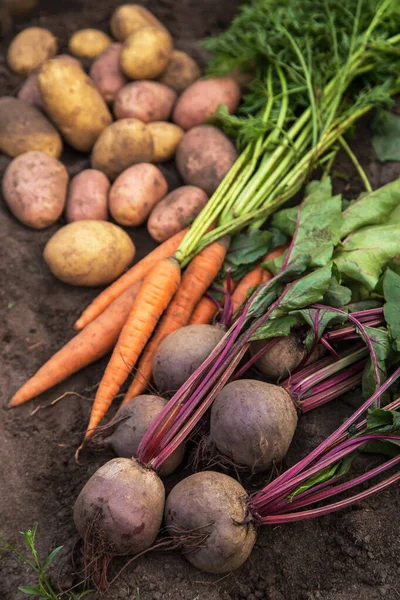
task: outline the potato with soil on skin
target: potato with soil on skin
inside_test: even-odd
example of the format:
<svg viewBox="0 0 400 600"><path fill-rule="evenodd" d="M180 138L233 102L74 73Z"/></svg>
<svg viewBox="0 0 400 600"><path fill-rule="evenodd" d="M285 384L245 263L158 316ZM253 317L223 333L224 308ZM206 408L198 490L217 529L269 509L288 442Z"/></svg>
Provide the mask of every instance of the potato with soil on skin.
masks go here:
<svg viewBox="0 0 400 600"><path fill-rule="evenodd" d="M211 196L235 162L238 156L236 149L230 140L218 128L208 125L204 125L196 127L185 133L182 141L178 147L176 155L176 162L179 173L186 184L198 186Z"/></svg>
<svg viewBox="0 0 400 600"><path fill-rule="evenodd" d="M89 152L102 131L112 122L112 117L104 100L90 79L79 65L62 57L57 57L45 62L40 69L38 77L39 88L46 112L59 129L67 142L74 148L82 152Z"/></svg>
<svg viewBox="0 0 400 600"><path fill-rule="evenodd" d="M167 30L163 25L152 13L142 6L135 4L126 4L118 7L113 14L110 23L110 28L113 36L120 41L124 41L127 37L141 28L149 26L155 27L167 32Z"/></svg>
<svg viewBox="0 0 400 600"><path fill-rule="evenodd" d="M10 68L19 75L26 76L48 59L56 55L58 46L57 41L51 32L46 29L37 27L31 27L21 31L13 40L9 47L7 55L7 61Z"/></svg>
<svg viewBox="0 0 400 600"><path fill-rule="evenodd" d="M36 229L43 229L55 223L60 217L64 209L66 198L68 181L69 177L66 168L57 160L42 152L33 151L22 154L13 160L8 167L3 177L2 190L5 201L16 218L29 227Z"/></svg>
<svg viewBox="0 0 400 600"><path fill-rule="evenodd" d="M115 423L113 432L103 440L103 445L112 447L118 456L129 458L136 457L138 447L148 428L167 404L167 400L159 396L148 394L143 394L130 399L130 400L121 406L110 425ZM185 443L182 443L170 456L162 465L158 472L159 476L166 476L172 473L179 465L183 459L185 451Z"/></svg>
<svg viewBox="0 0 400 600"><path fill-rule="evenodd" d="M97 57L108 47L112 44L112 40L108 35L101 31L96 29L87 28L75 32L70 39L68 47L71 54L79 58L84 58L93 59Z"/></svg>
<svg viewBox="0 0 400 600"><path fill-rule="evenodd" d="M203 471L190 476L178 483L168 495L165 506L164 519L167 530L172 537L183 537L183 552L188 561L198 569L212 573L228 573L240 567L249 557L256 539L256 529L248 517L247 492L236 480L224 474L211 471ZM192 540L189 533L192 532Z"/></svg>
<svg viewBox="0 0 400 600"><path fill-rule="evenodd" d="M221 340L227 331L220 325L189 325L173 332L166 337L161 343L153 358L153 377L158 393L172 393L177 391L210 354Z"/></svg>
<svg viewBox="0 0 400 600"><path fill-rule="evenodd" d="M98 56L91 66L89 74L96 87L106 102L109 103L113 102L118 91L128 83L128 79L123 73L120 64L120 58L122 50L122 44L117 43L113 43Z"/></svg>
<svg viewBox="0 0 400 600"><path fill-rule="evenodd" d="M246 379L242 379L227 384L214 400L211 410L210 429L210 439L219 451L226 456L236 464L246 466L253 472L265 471L274 462L281 461L287 453L296 428L298 419L294 403L289 394L281 387L261 381Z"/></svg>
<svg viewBox="0 0 400 600"><path fill-rule="evenodd" d="M185 130L191 129L206 122L207 119L217 111L219 105L223 104L227 105L230 114L234 114L239 104L241 92L240 88L234 79L228 76L218 78L203 79L195 82L184 91L179 98L175 106L172 119L176 123Z"/></svg>
<svg viewBox="0 0 400 600"><path fill-rule="evenodd" d="M186 227L189 221L195 218L206 204L209 198L202 189L194 186L183 186L173 191L163 198L154 208L149 217L147 225L148 230L152 238L156 241L160 243L168 239Z"/></svg>
<svg viewBox="0 0 400 600"><path fill-rule="evenodd" d="M2 0L3 7L13 16L21 16L26 14L33 10L38 4L38 0Z"/></svg>
<svg viewBox="0 0 400 600"><path fill-rule="evenodd" d="M125 170L116 180L112 186L109 195L109 209L111 214L115 221L124 226L137 226L143 224L146 220L152 209L167 193L168 187L166 180L160 170L152 164L142 163L133 166Z"/></svg>
<svg viewBox="0 0 400 600"><path fill-rule="evenodd" d="M116 119L131 118L136 118L146 123L154 121L167 121L170 116L172 109L177 97L176 93L167 86L155 81L136 81L125 86L120 90L116 96L113 109Z"/></svg>
<svg viewBox="0 0 400 600"><path fill-rule="evenodd" d="M147 127L151 134L153 142L153 162L157 163L160 162L164 162L172 158L174 155L178 146L182 140L185 132L179 127L172 123L161 121L155 121L147 124Z"/></svg>
<svg viewBox="0 0 400 600"><path fill-rule="evenodd" d="M155 27L143 27L130 35L125 41L123 47L120 61L123 72L131 79L136 80L151 79L155 79L160 76L167 66L173 50L173 44L171 36L167 32Z"/></svg>
<svg viewBox="0 0 400 600"><path fill-rule="evenodd" d="M97 140L94 146L91 158L91 164L92 168L97 169L105 173L110 180L114 180L119 174L129 167L135 164L145 162L149 162L153 160L153 142L151 134L144 123L137 119L122 119L113 123L104 130Z"/></svg>
<svg viewBox="0 0 400 600"><path fill-rule="evenodd" d="M0 150L12 157L31 151L39 151L44 152L50 156L57 158L61 155L63 145L59 134L54 127L42 113L36 108L17 98L4 96L0 100Z"/></svg>
<svg viewBox="0 0 400 600"><path fill-rule="evenodd" d="M107 221L108 217L108 194L110 187L110 183L106 176L102 172L92 169L86 169L81 172L72 179L69 188L67 198L65 215L68 222L84 220L98 220Z"/></svg>
<svg viewBox="0 0 400 600"><path fill-rule="evenodd" d="M173 50L170 60L165 70L162 74L159 80L163 84L167 85L179 93L183 92L186 88L200 78L201 74L200 68L194 60L185 52L178 50Z"/></svg>
<svg viewBox="0 0 400 600"><path fill-rule="evenodd" d="M54 276L67 284L79 286L99 286L106 285L120 276L133 260L135 253L135 247L127 233L118 226L108 222L92 220L84 220L68 224L57 231L46 244L44 251L44 259Z"/></svg>

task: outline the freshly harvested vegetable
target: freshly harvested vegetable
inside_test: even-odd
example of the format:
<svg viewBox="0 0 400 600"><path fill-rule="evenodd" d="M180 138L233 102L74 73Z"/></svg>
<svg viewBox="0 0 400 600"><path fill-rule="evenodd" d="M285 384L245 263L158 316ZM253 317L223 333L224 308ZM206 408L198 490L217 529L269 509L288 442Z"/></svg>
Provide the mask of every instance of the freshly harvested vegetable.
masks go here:
<svg viewBox="0 0 400 600"><path fill-rule="evenodd" d="M153 209L149 217L147 225L150 236L158 242L162 242L184 229L189 220L193 219L197 216L208 201L208 197L204 191L194 186L183 186L171 192L160 201Z"/></svg>
<svg viewBox="0 0 400 600"><path fill-rule="evenodd" d="M22 76L28 75L46 60L56 55L58 46L57 41L51 32L46 29L38 27L31 27L23 30L15 37L9 47L7 55L7 61L9 66L13 71Z"/></svg>
<svg viewBox="0 0 400 600"><path fill-rule="evenodd" d="M165 338L175 331L187 325L191 314L195 306L217 275L223 264L230 240L226 236L204 249L196 257L183 274L180 286L159 324L150 342L145 349L137 367L137 372L126 394L127 399L142 393L147 387L151 377L155 354ZM179 366L176 366L171 375L175 374L178 368L181 376L186 370L182 368L184 362L188 357L190 366L193 360L189 350ZM162 388L159 392L170 391L175 388ZM200 350L197 345L196 351Z"/></svg>
<svg viewBox="0 0 400 600"><path fill-rule="evenodd" d="M39 89L42 97L46 112L59 129L67 142L78 151L85 152L90 151L103 129L111 123L112 118L106 104L88 76L78 64L66 60L62 57L57 57L45 62L40 69L38 76Z"/></svg>
<svg viewBox="0 0 400 600"><path fill-rule="evenodd" d="M144 163L139 163L125 170L121 174L112 185L109 196L109 206L112 217L120 224L126 226L137 226L144 223L153 207L164 197L168 190L167 183L161 171L155 165Z"/></svg>
<svg viewBox="0 0 400 600"><path fill-rule="evenodd" d="M3 0L3 5L11 15L16 16L21 16L26 14L33 10L38 4L38 0Z"/></svg>
<svg viewBox="0 0 400 600"><path fill-rule="evenodd" d="M166 121L169 119L172 109L177 97L176 93L169 87L155 81L137 81L128 84L119 90L116 96L113 109L117 119L131 118L135 118L147 123L154 121Z"/></svg>
<svg viewBox="0 0 400 600"><path fill-rule="evenodd" d="M201 74L200 68L194 60L185 52L178 50L173 50L168 65L160 77L159 81L175 90L178 94L182 92L193 83L200 78Z"/></svg>
<svg viewBox="0 0 400 600"><path fill-rule="evenodd" d="M124 41L121 57L121 66L124 73L131 79L137 80L146 79L155 79L160 76L167 66L173 50L173 43L170 34L165 30L151 26L144 26L133 33Z"/></svg>
<svg viewBox="0 0 400 600"><path fill-rule="evenodd" d="M124 41L129 36L141 28L150 26L158 28L164 31L167 31L160 21L149 11L144 7L137 4L126 4L118 7L113 14L110 23L110 28L113 36L120 41Z"/></svg>
<svg viewBox="0 0 400 600"><path fill-rule="evenodd" d="M172 123L160 121L155 121L147 124L147 127L151 134L153 141L153 162L157 163L166 161L172 158L174 155L178 146L183 139L184 133L182 129L176 125Z"/></svg>
<svg viewBox="0 0 400 600"><path fill-rule="evenodd" d="M18 91L17 98L38 109L44 111L43 101L38 87L38 77L37 72L31 72Z"/></svg>
<svg viewBox="0 0 400 600"><path fill-rule="evenodd" d="M61 216L65 206L69 176L66 169L62 163L45 153L32 151L20 155L11 162L4 175L2 183L3 196L8 206L17 219L29 227L36 229L43 229L55 223Z"/></svg>
<svg viewBox="0 0 400 600"><path fill-rule="evenodd" d="M76 528L85 541L86 559L88 563L95 557L97 563L106 558L115 555L136 554L148 548L156 538L162 520L165 495L164 486L155 472L144 467L134 459L116 458L101 466L92 476L81 491L74 505L73 516Z"/></svg>
<svg viewBox="0 0 400 600"><path fill-rule="evenodd" d="M187 231L187 229L180 232L156 248L130 269L97 297L94 300L83 312L81 316L74 325L75 329L79 331L85 327L98 316L117 298L132 285L146 276L153 266L163 259L173 255Z"/></svg>
<svg viewBox="0 0 400 600"><path fill-rule="evenodd" d="M275 381L289 376L307 356L307 350L296 335L292 334L288 336L277 338L275 343L264 353L256 360L255 364L264 376L271 380ZM269 342L269 340L261 340L252 342L249 349L252 356L260 352Z"/></svg>
<svg viewBox="0 0 400 600"><path fill-rule="evenodd" d="M186 133L178 147L176 155L176 162L179 173L186 184L200 187L210 196L212 195L234 164L237 158L237 152L231 141L217 128L209 125L201 125L192 129Z"/></svg>
<svg viewBox="0 0 400 600"><path fill-rule="evenodd" d="M209 117L213 115L221 104L226 105L229 114L235 113L239 104L241 93L239 86L230 76L225 77L204 79L196 81L184 90L180 96L175 106L173 114L173 121L186 130L204 124Z"/></svg>
<svg viewBox="0 0 400 600"><path fill-rule="evenodd" d="M166 526L170 535L178 538L187 532L187 542L183 541L184 553L189 562L201 570L214 573L225 573L237 569L248 559L256 539L256 530L253 523L248 517L247 492L238 482L224 474L210 471L193 474L177 484L167 497L164 516ZM188 550L192 544L192 551ZM194 539L197 533L198 540Z"/></svg>
<svg viewBox="0 0 400 600"><path fill-rule="evenodd" d="M68 191L66 206L66 220L70 222L82 220L108 220L108 194L110 187L109 181L103 172L92 169L85 169L75 176L71 181Z"/></svg>
<svg viewBox="0 0 400 600"><path fill-rule="evenodd" d="M114 180L124 171L137 163L144 163L151 162L153 158L153 142L152 137L145 124L137 119L122 119L113 123L104 129L98 138L94 146L91 159L92 168L97 169L105 173L109 179Z"/></svg>
<svg viewBox="0 0 400 600"><path fill-rule="evenodd" d="M198 324L193 324L181 328L171 333L162 341L154 355L152 363L152 373L157 390L161 393L171 393L177 391L206 359L225 335L226 331L222 325Z"/></svg>
<svg viewBox="0 0 400 600"><path fill-rule="evenodd" d="M137 298L120 335L97 391L92 408L89 424L86 432L85 439L89 438L105 414L115 396L129 375L133 367L148 341L156 324L180 285L180 268L176 260L172 258L167 258L158 262L145 276Z"/></svg>
<svg viewBox="0 0 400 600"><path fill-rule="evenodd" d="M103 444L112 448L119 457L131 458L136 456L137 449L144 434L155 418L165 406L167 400L159 396L147 394L132 398L119 409L114 420L110 425L113 425L113 431L109 436L102 440ZM166 476L172 473L179 465L183 459L185 451L185 445L181 445L169 458L163 465L158 474L161 476Z"/></svg>
<svg viewBox="0 0 400 600"><path fill-rule="evenodd" d="M122 50L122 44L118 43L113 43L104 50L93 62L90 69L89 74L96 87L106 102L109 104L113 102L119 90L128 83L128 80L122 71L120 64L120 58Z"/></svg>
<svg viewBox="0 0 400 600"><path fill-rule="evenodd" d="M44 251L44 258L53 275L65 283L80 286L96 286L105 285L116 279L131 263L135 254L135 246L126 232L116 225L104 221L84 220L68 224L57 231L46 244Z"/></svg>
<svg viewBox="0 0 400 600"><path fill-rule="evenodd" d="M214 301L210 298L205 295L201 299L196 306L190 318L188 325L202 325L211 324L218 312L218 307Z"/></svg>
<svg viewBox="0 0 400 600"><path fill-rule="evenodd" d="M120 295L95 319L51 357L17 392L12 398L9 404L10 409L28 401L41 394L90 364L100 359L112 350L124 325L136 298L141 282L138 281Z"/></svg>
<svg viewBox="0 0 400 600"><path fill-rule="evenodd" d="M96 58L107 48L112 44L111 38L106 34L100 30L88 28L76 31L69 40L69 50L71 54L79 58L85 58L92 59Z"/></svg>
<svg viewBox="0 0 400 600"><path fill-rule="evenodd" d="M5 96L0 99L0 150L12 157L31 151L38 151L43 152L54 158L59 158L62 151L62 141L59 134L54 127L42 113L34 107L19 99L12 97Z"/></svg>

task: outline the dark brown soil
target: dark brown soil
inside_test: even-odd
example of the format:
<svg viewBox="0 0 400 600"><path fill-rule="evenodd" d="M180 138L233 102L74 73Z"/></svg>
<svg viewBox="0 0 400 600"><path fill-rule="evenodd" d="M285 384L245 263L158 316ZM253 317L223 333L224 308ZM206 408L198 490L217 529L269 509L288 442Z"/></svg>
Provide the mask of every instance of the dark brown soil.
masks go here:
<svg viewBox="0 0 400 600"><path fill-rule="evenodd" d="M14 411L6 411L5 406L12 394L49 357L72 336L72 325L79 312L97 292L63 285L51 276L42 260L42 248L57 227L41 232L29 230L13 219L2 200L0 207L0 299L1 367L0 390L2 408L0 412L0 534L21 549L20 532L39 522L37 545L40 555L63 543L64 550L51 573L52 581L64 589L79 581L79 546L72 519L71 507L80 489L91 474L111 456L100 452L84 455L80 466L75 463L74 454L88 419L93 387L100 379L105 360L87 369L34 402ZM371 600L400 598L399 567L400 500L398 487L389 490L373 500L345 512L310 522L267 529L259 532L257 544L250 559L240 570L224 577L212 576L198 572L176 554L151 553L131 564L107 593L102 596L105 600L134 600L139 589L141 600L241 600ZM5 63L5 51L12 36L23 27L36 24L47 27L58 36L63 51L71 33L82 27L99 27L106 30L109 17L120 0L43 0L38 11L30 18L15 24L0 45L0 95L14 93L21 80L8 70ZM204 64L205 56L198 44L199 38L219 31L230 22L237 4L236 0L150 0L144 3L171 31L179 47ZM287 461L292 462L302 455L343 419L350 409L347 405L338 402L303 418ZM24 597L16 586L35 584L29 570L6 552L0 562L0 600L16 600ZM378 165L368 142L367 123L358 129L357 148L375 187L400 175L399 164ZM154 247L145 230L130 230L140 257ZM72 175L87 167L87 157L67 151L64 158ZM350 181L340 183L351 198L362 190L351 168L343 160L339 170L350 172ZM68 391L75 391L86 398L71 394L51 408L48 403ZM165 171L172 189L178 181L172 166ZM0 156L0 175L10 160ZM120 560L115 563L113 573L125 563ZM187 474L183 469L178 476Z"/></svg>

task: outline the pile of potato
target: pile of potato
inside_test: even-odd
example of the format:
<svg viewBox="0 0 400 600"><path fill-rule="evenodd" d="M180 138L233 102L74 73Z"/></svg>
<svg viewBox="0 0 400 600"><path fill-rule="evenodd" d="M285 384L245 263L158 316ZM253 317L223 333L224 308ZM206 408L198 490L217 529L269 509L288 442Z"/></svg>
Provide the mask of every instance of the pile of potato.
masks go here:
<svg viewBox="0 0 400 600"><path fill-rule="evenodd" d="M230 113L236 112L240 99L240 86L234 77L204 79L196 62L184 52L175 49L170 32L148 11L139 5L129 4L118 7L110 21L111 37L98 29L86 29L75 32L69 41L70 55L57 55L58 43L50 31L37 27L26 28L16 36L9 47L7 59L10 69L26 78L16 97L0 98L0 150L14 158L4 176L2 189L5 201L16 218L29 227L41 229L57 222L63 214L68 224L64 233L57 232L46 248L45 259L53 273L62 280L77 285L101 285L116 278L133 260L135 246L126 243L127 234L117 226L134 227L147 223L149 234L158 242L162 242L181 230L199 213L237 158L235 147L221 131L205 122L221 104L226 104ZM64 143L83 153L90 153L91 166L71 179L60 160ZM184 185L170 192L163 173L156 165L174 158ZM103 223L111 218L118 224L111 227L119 231L119 241L110 249L110 224ZM102 263L98 277L93 276L92 262L94 251ZM84 70L81 60L92 61L88 75ZM124 255L122 260L112 260L116 250ZM64 251L61 260L59 254L64 244Z"/></svg>

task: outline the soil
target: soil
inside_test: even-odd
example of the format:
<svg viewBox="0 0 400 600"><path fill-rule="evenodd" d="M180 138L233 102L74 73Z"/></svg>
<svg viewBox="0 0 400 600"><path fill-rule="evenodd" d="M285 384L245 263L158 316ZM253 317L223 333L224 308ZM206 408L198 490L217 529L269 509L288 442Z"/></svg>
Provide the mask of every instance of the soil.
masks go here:
<svg viewBox="0 0 400 600"><path fill-rule="evenodd" d="M58 226L40 232L29 229L16 222L1 199L0 210L0 331L1 335L0 420L0 535L22 550L21 532L38 523L37 548L41 557L60 544L65 547L50 571L51 582L58 589L67 589L81 580L80 548L72 519L71 509L75 498L89 476L112 455L102 452L83 453L80 466L75 463L74 454L87 423L94 387L99 380L106 363L101 361L31 403L13 411L4 408L12 394L62 345L72 336L72 323L98 290L73 288L55 281L42 261L42 248ZM400 500L397 486L366 502L340 513L317 520L259 531L257 543L251 557L241 569L224 577L199 573L177 554L153 552L130 564L108 591L101 596L105 600L176 600L359 600L400 599L398 539ZM22 80L8 70L5 60L6 47L17 31L30 25L46 26L59 38L61 51L66 50L68 37L78 28L97 27L107 31L108 21L119 0L43 0L34 14L13 24L0 42L0 95L15 93ZM197 41L226 27L235 12L237 0L150 0L143 3L170 29L178 48L185 50L203 65L207 58ZM302 419L287 461L291 464L341 422L350 409L348 404L337 402ZM399 164L379 165L369 144L368 121L359 126L353 142L374 187L400 176ZM16 586L35 584L29 569L7 551L0 560L0 600L18 600L24 597ZM349 181L339 180L338 186L351 198L362 190L353 168L341 157L335 171L350 173ZM87 166L89 158L67 150L63 158L72 176ZM154 246L144 229L130 230L139 258ZM180 183L173 166L162 167L172 189ZM179 473L165 482L167 490L180 478L190 473L188 467L182 467ZM126 563L118 558L111 569L111 577ZM1 176L10 159L0 156ZM53 407L49 402L70 392ZM252 491L260 482L247 482Z"/></svg>

